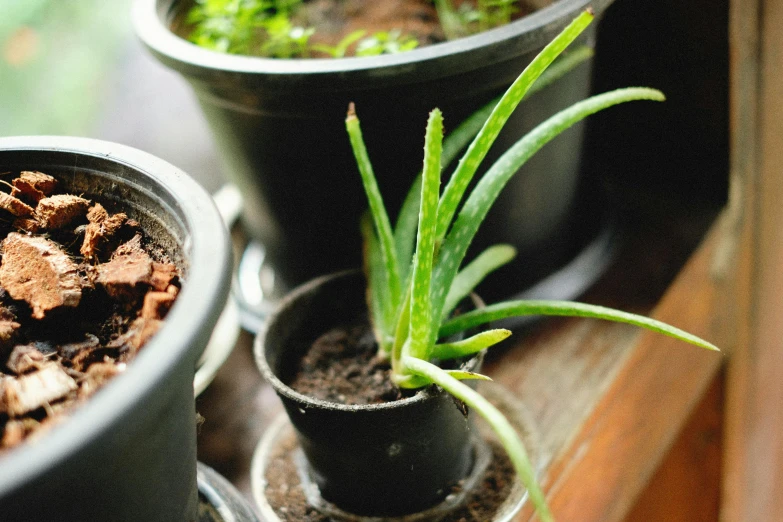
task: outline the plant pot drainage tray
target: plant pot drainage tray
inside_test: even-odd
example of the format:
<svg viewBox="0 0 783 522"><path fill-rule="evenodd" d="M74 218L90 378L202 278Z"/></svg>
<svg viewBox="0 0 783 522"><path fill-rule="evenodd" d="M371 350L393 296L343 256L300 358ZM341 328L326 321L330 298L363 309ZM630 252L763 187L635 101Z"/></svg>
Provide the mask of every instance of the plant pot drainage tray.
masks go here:
<svg viewBox="0 0 783 522"><path fill-rule="evenodd" d="M232 484L211 468L199 462L197 470L199 501L197 522L259 522L259 520L249 505Z"/></svg>
<svg viewBox="0 0 783 522"><path fill-rule="evenodd" d="M361 517L344 512L321 497L317 487L308 476L306 460L297 440L295 431L285 414L281 414L264 434L255 451L251 468L252 491L264 521L269 522L370 522L383 520L397 522L510 521L519 510L528 495L517 478L504 450L497 442L493 433L477 414L478 435L474 441L475 455L474 471L440 504L426 511L402 517L386 518ZM505 414L522 438L534 464L540 460L536 454L537 438L530 416L513 395L500 385L483 381L480 385L481 393Z"/></svg>

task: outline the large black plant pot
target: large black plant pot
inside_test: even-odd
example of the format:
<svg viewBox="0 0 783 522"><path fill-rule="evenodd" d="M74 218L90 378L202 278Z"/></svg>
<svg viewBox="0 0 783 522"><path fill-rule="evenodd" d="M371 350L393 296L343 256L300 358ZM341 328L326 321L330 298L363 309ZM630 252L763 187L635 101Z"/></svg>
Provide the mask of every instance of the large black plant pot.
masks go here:
<svg viewBox="0 0 783 522"><path fill-rule="evenodd" d="M92 521L163 522L195 521L197 513L196 422L193 383L196 361L204 348L227 297L229 277L230 251L223 223L208 194L183 172L148 154L124 146L87 139L51 137L0 138L0 171L38 170L56 176L65 189L100 202L113 211L120 209L136 220L164 248L183 272L183 288L162 327L122 374L118 375L67 420L40 438L24 444L0 456L0 520L6 522L39 521L78 522Z"/></svg>
<svg viewBox="0 0 783 522"><path fill-rule="evenodd" d="M134 11L135 28L141 39L161 62L182 74L191 83L211 127L230 177L240 186L245 202L243 220L251 235L263 243L275 269L290 286L315 276L359 265L361 248L357 222L367 205L343 123L349 102L355 102L374 167L389 209L397 209L421 165L424 130L428 112L436 106L442 109L449 129L504 91L543 46L589 5L600 15L612 0L556 0L536 12L506 26L473 36L395 55L361 58L280 60L221 54L201 48L171 33L170 22L188 2L175 0L137 0ZM579 184L582 126L578 124L533 158L507 187L479 235L477 246L506 242L517 246L520 256L510 272L514 278L513 290L518 291L570 260L597 230L601 213L576 211L595 194ZM489 155L495 157L542 120L590 94L590 67L585 64L532 98L518 109ZM594 27L580 37L581 44L593 45Z"/></svg>
<svg viewBox="0 0 783 522"><path fill-rule="evenodd" d="M359 515L392 516L416 512L434 506L449 493L449 488L470 473L473 460L472 423L451 396L433 385L408 398L382 404L362 405L343 405L312 398L296 392L285 383L292 369L311 342L331 328L366 313L364 277L358 272L343 272L335 275L319 278L298 288L286 297L256 340L255 355L262 374L281 398L309 464L309 472L322 497L345 511ZM481 358L473 358L465 363L466 369L476 370Z"/></svg>

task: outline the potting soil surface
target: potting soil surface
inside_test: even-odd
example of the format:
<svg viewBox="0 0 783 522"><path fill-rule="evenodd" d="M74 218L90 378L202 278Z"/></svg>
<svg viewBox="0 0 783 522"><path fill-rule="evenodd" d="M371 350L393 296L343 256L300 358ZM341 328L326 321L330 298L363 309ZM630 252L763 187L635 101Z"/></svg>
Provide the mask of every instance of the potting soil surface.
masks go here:
<svg viewBox="0 0 783 522"><path fill-rule="evenodd" d="M378 348L371 330L365 322L332 329L315 340L300 360L293 376L287 384L300 393L322 400L352 405L381 403L396 400L402 397L403 393L390 379L390 365L388 359L382 359L377 356Z"/></svg>
<svg viewBox="0 0 783 522"><path fill-rule="evenodd" d="M13 179L0 180L11 192L0 192L0 231L2 255L0 262L0 452L36 438L67 418L71 411L90 397L112 377L122 372L139 350L160 327L180 288L178 270L161 249L146 237L138 222L119 212L111 213L100 204L76 195L58 193L56 178L40 172L23 172Z"/></svg>

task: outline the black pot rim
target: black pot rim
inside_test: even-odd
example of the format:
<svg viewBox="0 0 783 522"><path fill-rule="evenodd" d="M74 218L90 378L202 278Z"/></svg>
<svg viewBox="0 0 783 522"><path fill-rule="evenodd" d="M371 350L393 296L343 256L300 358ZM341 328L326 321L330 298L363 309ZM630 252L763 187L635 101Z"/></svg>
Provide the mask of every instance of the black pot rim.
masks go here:
<svg viewBox="0 0 783 522"><path fill-rule="evenodd" d="M351 412L387 410L399 408L428 400L435 393L443 393L438 386L428 386L419 390L413 396L389 402L374 404L347 405L318 399L298 392L280 380L270 366L265 355L265 343L269 326L278 321L278 316L293 302L310 292L315 288L331 280L350 277L357 277L362 270L352 269L318 277L298 286L281 299L275 310L262 325L255 338L253 348L255 361L263 377L274 389L278 393L288 398L314 407L326 409ZM470 365L474 368L483 357L479 356L470 359Z"/></svg>
<svg viewBox="0 0 783 522"><path fill-rule="evenodd" d="M591 7L597 12L603 11L613 0L554 0L551 4L506 25L471 36L419 48L403 53L370 57L352 57L336 59L277 59L226 54L202 48L174 34L168 27L172 6L178 0L135 0L132 16L137 37L165 64L194 79L214 79L227 73L248 75L283 86L310 77L318 91L337 89L349 82L360 80L384 84L396 84L417 83L486 65L537 50L545 45L582 10Z"/></svg>
<svg viewBox="0 0 783 522"><path fill-rule="evenodd" d="M178 298L160 329L123 373L113 379L85 404L81 405L63 424L55 427L36 442L24 444L0 456L0 469L13 470L13 474L0 472L0 497L53 468L66 457L106 432L124 416L132 405L142 403L157 390L163 393L167 376L177 364L190 356L195 363L203 347L196 340L209 334L219 314L209 312L224 303L228 295L229 283L230 251L227 232L210 196L190 177L172 165L149 154L127 146L86 138L42 136L0 138L0 151L56 151L96 157L145 173L154 185L176 199L179 208L171 210L181 222L186 235L182 247L188 266L188 275Z"/></svg>

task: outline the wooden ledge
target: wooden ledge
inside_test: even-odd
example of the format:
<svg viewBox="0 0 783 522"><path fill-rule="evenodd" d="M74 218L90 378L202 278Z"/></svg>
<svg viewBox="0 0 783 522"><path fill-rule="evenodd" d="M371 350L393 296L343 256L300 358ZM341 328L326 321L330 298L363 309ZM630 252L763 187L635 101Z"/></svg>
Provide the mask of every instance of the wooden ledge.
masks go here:
<svg viewBox="0 0 783 522"><path fill-rule="evenodd" d="M670 338L646 332L628 333L629 328L621 325L604 325L592 328L592 339L585 339L582 350L573 350L568 339L585 326L574 320L573 325L560 329L545 345L533 348L549 352L546 357L564 360L557 372L544 375L528 372L524 381L513 386L512 371L499 371L497 378L514 389L526 403L547 403L545 418L539 410L541 437L551 458L543 472L545 489L555 517L563 521L622 521L661 462L723 363L723 355L696 349ZM719 326L714 312L721 282L711 274L720 241L720 225L715 225L706 240L685 266L654 310L654 317L711 339ZM603 367L585 379L585 350L614 338L611 346L603 346ZM519 520L533 519L529 507ZM553 352L572 352L562 359ZM575 396L580 398L578 406L572 402ZM554 422L553 416L565 417Z"/></svg>

